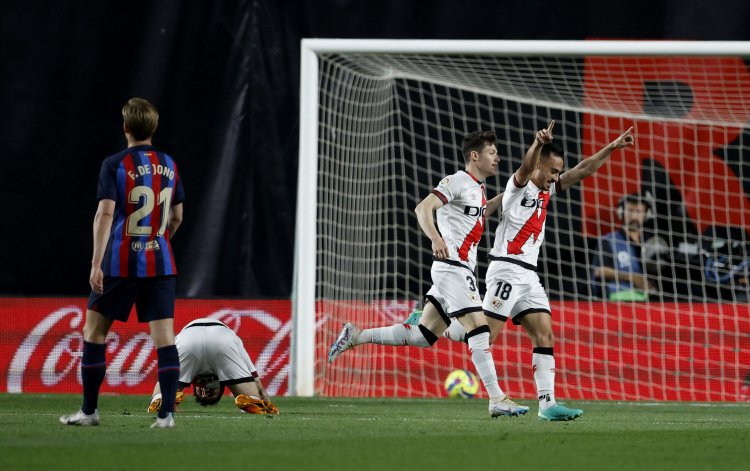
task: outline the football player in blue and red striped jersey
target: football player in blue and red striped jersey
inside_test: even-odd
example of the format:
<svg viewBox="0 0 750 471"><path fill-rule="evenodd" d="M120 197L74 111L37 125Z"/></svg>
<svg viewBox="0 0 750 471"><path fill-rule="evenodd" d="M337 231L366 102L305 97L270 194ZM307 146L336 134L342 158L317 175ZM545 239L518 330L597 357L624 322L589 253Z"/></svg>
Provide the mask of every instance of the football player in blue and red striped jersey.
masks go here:
<svg viewBox="0 0 750 471"><path fill-rule="evenodd" d="M97 195L99 202L93 225L94 245L90 279L91 291L83 333L84 342L81 369L83 388L83 404L79 412L59 418L62 423L70 425L99 425L97 406L100 386L106 373L105 339L114 321L126 321L134 304L139 322L148 322L152 339L157 350L159 383L165 399L153 428L174 428L173 410L179 372L179 360L175 342L173 323L176 279L177 271L170 240L182 222L184 191L175 160L152 146L152 138L158 124L158 111L150 102L140 98L131 98L122 109L123 129L128 145L126 149L105 159L101 167Z"/></svg>

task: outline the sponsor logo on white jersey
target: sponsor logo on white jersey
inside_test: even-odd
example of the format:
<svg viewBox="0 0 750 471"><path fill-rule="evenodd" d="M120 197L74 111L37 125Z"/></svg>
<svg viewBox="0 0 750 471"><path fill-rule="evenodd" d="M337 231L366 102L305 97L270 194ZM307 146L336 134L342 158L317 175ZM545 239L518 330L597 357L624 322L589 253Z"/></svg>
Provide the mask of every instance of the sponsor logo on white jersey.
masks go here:
<svg viewBox="0 0 750 471"><path fill-rule="evenodd" d="M511 258L524 263L536 266L541 245L543 241L546 222L547 208L556 188L553 184L548 191L543 191L530 181L522 188L516 187L514 177L508 181L503 197L501 220L496 230L494 243L490 254L495 257L502 257Z"/></svg>
<svg viewBox="0 0 750 471"><path fill-rule="evenodd" d="M445 204L437 212L437 224L443 238L449 249L450 259L464 264L473 270L476 264L477 245L484 231L486 204L485 184L477 180L465 171L460 171L443 179L433 191L441 200Z"/></svg>

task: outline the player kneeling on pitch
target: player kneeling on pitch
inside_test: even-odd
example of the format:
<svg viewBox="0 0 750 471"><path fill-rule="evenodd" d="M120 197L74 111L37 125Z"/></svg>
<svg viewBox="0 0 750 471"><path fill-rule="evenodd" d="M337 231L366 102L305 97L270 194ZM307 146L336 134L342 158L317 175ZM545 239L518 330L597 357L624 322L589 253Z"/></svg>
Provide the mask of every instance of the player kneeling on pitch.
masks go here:
<svg viewBox="0 0 750 471"><path fill-rule="evenodd" d="M184 399L183 389L193 384L196 402L203 406L216 405L220 400L227 386L234 396L235 405L244 412L254 414L278 414L279 410L271 401L261 382L256 369L243 345L242 341L233 330L218 320L202 317L191 322L175 337L180 363L180 375L175 404L179 405ZM148 412L157 413L161 407L162 397L158 382L154 389Z"/></svg>

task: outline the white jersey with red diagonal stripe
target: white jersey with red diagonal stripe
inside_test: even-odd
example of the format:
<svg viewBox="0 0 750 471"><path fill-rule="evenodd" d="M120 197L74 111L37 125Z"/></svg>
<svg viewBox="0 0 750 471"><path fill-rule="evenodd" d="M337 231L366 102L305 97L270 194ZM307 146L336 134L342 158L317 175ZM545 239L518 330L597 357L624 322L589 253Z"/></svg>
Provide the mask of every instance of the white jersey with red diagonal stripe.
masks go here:
<svg viewBox="0 0 750 471"><path fill-rule="evenodd" d="M480 181L465 171L460 171L452 175L445 177L432 192L445 204L437 210L437 225L449 251L449 259L460 262L474 271L477 258L477 245L483 234L485 222L486 196L484 182Z"/></svg>
<svg viewBox="0 0 750 471"><path fill-rule="evenodd" d="M557 184L551 186L547 192L538 188L530 179L524 187L517 187L515 175L507 183L503 196L501 219L497 227L493 247L490 253L490 257L499 257L513 260L536 267L540 248L543 241L546 222L547 209L550 199L557 191Z"/></svg>

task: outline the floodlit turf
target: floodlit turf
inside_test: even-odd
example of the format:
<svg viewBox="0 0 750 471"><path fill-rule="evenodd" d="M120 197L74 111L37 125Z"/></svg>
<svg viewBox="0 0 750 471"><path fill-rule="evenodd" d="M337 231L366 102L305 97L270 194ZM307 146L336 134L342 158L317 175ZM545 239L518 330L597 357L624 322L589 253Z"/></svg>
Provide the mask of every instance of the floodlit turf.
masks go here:
<svg viewBox="0 0 750 471"><path fill-rule="evenodd" d="M189 396L176 417L176 430L150 430L152 419L145 412L149 398L136 396L104 396L100 402L101 425L97 427L73 427L60 424L57 416L75 411L80 403L78 395L0 395L0 469L111 470L181 469L316 470L514 470L648 470L657 469L692 470L747 469L750 458L750 403L717 404L578 402L569 405L585 409L585 415L576 421L555 423L537 421L535 403L527 417L489 419L484 400L393 400L276 398L282 415L271 418L241 414L226 396L217 407L201 408Z"/></svg>

